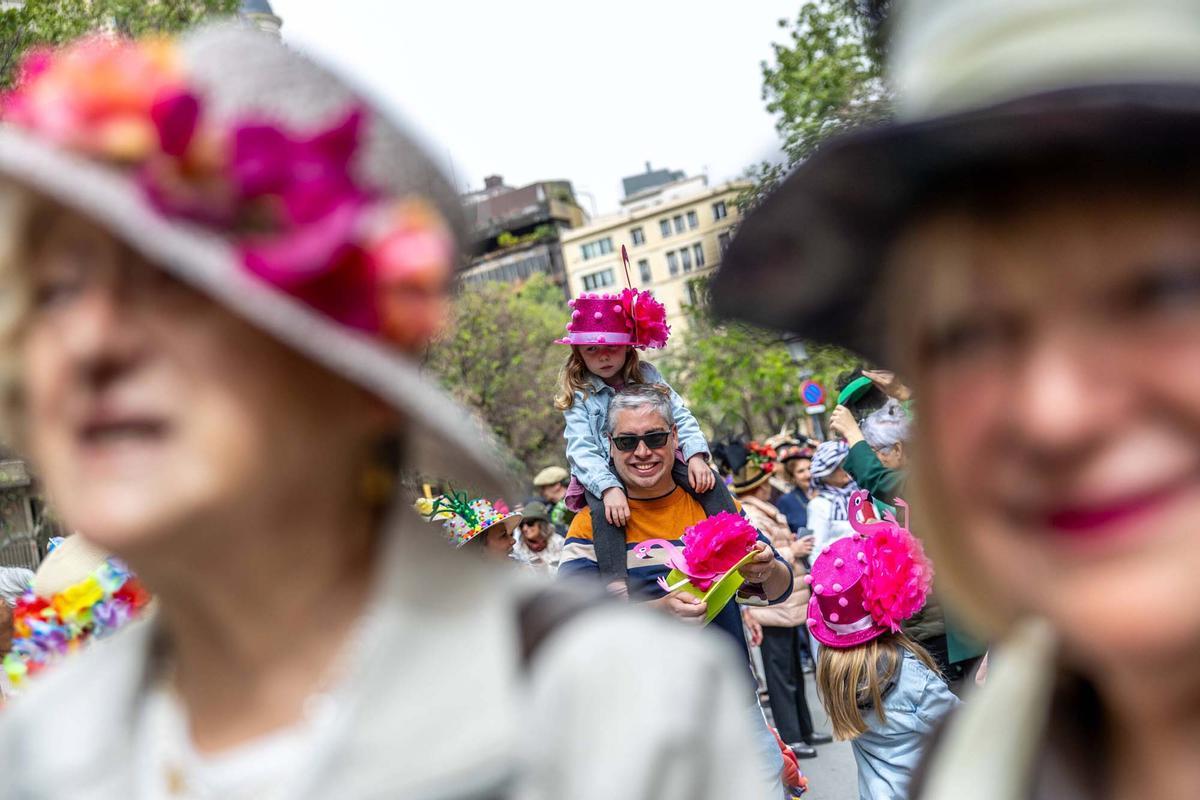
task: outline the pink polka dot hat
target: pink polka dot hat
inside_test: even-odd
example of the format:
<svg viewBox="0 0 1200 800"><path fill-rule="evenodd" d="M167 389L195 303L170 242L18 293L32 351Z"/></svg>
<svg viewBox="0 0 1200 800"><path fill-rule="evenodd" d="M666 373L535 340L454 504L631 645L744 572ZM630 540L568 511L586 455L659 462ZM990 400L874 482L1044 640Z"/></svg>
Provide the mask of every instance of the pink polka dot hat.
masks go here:
<svg viewBox="0 0 1200 800"><path fill-rule="evenodd" d="M933 570L919 541L890 515L883 520L875 520L868 493L860 490L851 494L850 521L856 532L834 542L821 552L805 580L812 587L807 624L812 635L823 645L836 648L850 648L867 642L887 632L898 632L902 622L918 612L924 605L931 587ZM905 507L899 499L896 506Z"/></svg>
<svg viewBox="0 0 1200 800"><path fill-rule="evenodd" d="M610 345L657 349L665 346L671 330L666 321L666 309L649 291L628 288L618 293L584 293L568 302L572 316L566 327L567 334L555 343L573 345ZM628 258L626 250L622 245L621 253L626 265L626 274L628 280Z"/></svg>

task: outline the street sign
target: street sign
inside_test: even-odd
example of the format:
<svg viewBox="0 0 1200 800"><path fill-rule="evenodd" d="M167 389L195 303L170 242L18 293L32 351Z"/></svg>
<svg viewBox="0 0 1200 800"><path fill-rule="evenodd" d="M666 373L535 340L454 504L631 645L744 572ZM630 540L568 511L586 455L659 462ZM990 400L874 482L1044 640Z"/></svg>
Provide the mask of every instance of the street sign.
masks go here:
<svg viewBox="0 0 1200 800"><path fill-rule="evenodd" d="M810 408L809 413L819 413L821 412L811 411L811 407L822 405L825 399L825 393L822 387L814 381L809 380L804 383L801 388L801 396L804 401ZM824 411L823 405L820 411Z"/></svg>
<svg viewBox="0 0 1200 800"><path fill-rule="evenodd" d="M815 404L813 405L808 405L806 408L806 412L810 415L823 414L826 410L826 406L823 404Z"/></svg>

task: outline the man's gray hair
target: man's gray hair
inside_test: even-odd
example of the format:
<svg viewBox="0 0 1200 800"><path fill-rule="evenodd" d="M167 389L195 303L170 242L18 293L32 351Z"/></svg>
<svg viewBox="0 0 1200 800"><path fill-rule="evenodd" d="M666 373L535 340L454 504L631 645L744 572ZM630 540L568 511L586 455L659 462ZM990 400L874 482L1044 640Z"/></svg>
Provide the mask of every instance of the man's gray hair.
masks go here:
<svg viewBox="0 0 1200 800"><path fill-rule="evenodd" d="M663 418L669 428L675 425L669 387L661 384L634 384L626 387L618 391L610 402L606 422L606 428L610 437L615 431L617 416L622 410L651 407Z"/></svg>

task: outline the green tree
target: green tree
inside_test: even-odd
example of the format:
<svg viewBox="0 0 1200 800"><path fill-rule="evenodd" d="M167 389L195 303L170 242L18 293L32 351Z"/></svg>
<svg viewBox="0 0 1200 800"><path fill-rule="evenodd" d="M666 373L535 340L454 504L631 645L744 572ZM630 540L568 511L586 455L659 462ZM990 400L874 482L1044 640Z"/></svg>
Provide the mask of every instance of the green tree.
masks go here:
<svg viewBox="0 0 1200 800"><path fill-rule="evenodd" d="M21 55L30 48L42 44L59 44L94 31L111 31L130 36L159 32L167 33L185 29L208 17L234 14L239 8L239 0L25 0L23 5L0 12L0 85L6 88L12 85Z"/></svg>
<svg viewBox="0 0 1200 800"><path fill-rule="evenodd" d="M796 364L779 333L740 323L715 320L709 312L706 299L688 311L689 326L660 365L669 382L686 398L694 415L712 439L730 437L765 438L795 424L805 411L799 392L804 380L812 378L831 393L837 376L856 365L860 360L846 351L826 345L807 345L808 356L803 365ZM708 298L706 284L696 292L702 298Z"/></svg>
<svg viewBox="0 0 1200 800"><path fill-rule="evenodd" d="M705 313L694 309L689 316L689 326L660 364L666 378L687 400L691 411L711 438L718 439L732 435L764 438L778 431L799 414L797 397L801 380L799 371L777 334L739 323L717 324Z"/></svg>
<svg viewBox="0 0 1200 800"><path fill-rule="evenodd" d="M773 58L762 63L763 95L768 111L774 115L785 155L784 163L763 162L745 172L753 185L738 197L739 210L746 214L782 180L796 165L813 154L826 138L854 127L885 119L890 113L890 96L883 78L884 39L881 32L891 6L889 0L807 0L794 19L779 20L780 29L786 31L785 42L772 44ZM830 393L836 376L858 363L856 356L838 348L807 342L808 358L803 368Z"/></svg>
<svg viewBox="0 0 1200 800"><path fill-rule="evenodd" d="M480 413L500 440L505 443L520 463L514 466L529 475L549 464L565 465L562 413L552 407L559 371L566 359L568 349L553 342L562 335L568 318L561 288L542 275L535 275L520 286L491 282L466 286L455 300L452 331L433 347L426 363L455 397Z"/></svg>

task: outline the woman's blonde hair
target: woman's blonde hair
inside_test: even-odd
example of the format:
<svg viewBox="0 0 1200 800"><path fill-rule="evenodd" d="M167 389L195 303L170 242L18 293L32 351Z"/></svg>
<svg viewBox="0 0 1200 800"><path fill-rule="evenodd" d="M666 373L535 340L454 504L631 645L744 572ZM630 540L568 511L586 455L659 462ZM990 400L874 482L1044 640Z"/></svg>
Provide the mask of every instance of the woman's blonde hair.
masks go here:
<svg viewBox="0 0 1200 800"><path fill-rule="evenodd" d="M937 674L938 668L926 650L903 634L886 634L861 645L843 649L823 646L819 649L816 672L816 685L819 696L831 721L835 738L839 740L853 739L870 729L863 717L864 711L874 710L882 723L886 721L882 700L887 685L898 677L905 649Z"/></svg>
<svg viewBox="0 0 1200 800"><path fill-rule="evenodd" d="M559 375L559 390L554 399L554 407L560 411L566 411L574 405L575 394L580 391L586 396L592 392L592 385L588 377L590 373L583 359L579 346L572 345L570 354ZM625 385L645 382L640 358L637 350L629 345L625 362L621 370L621 379Z"/></svg>

